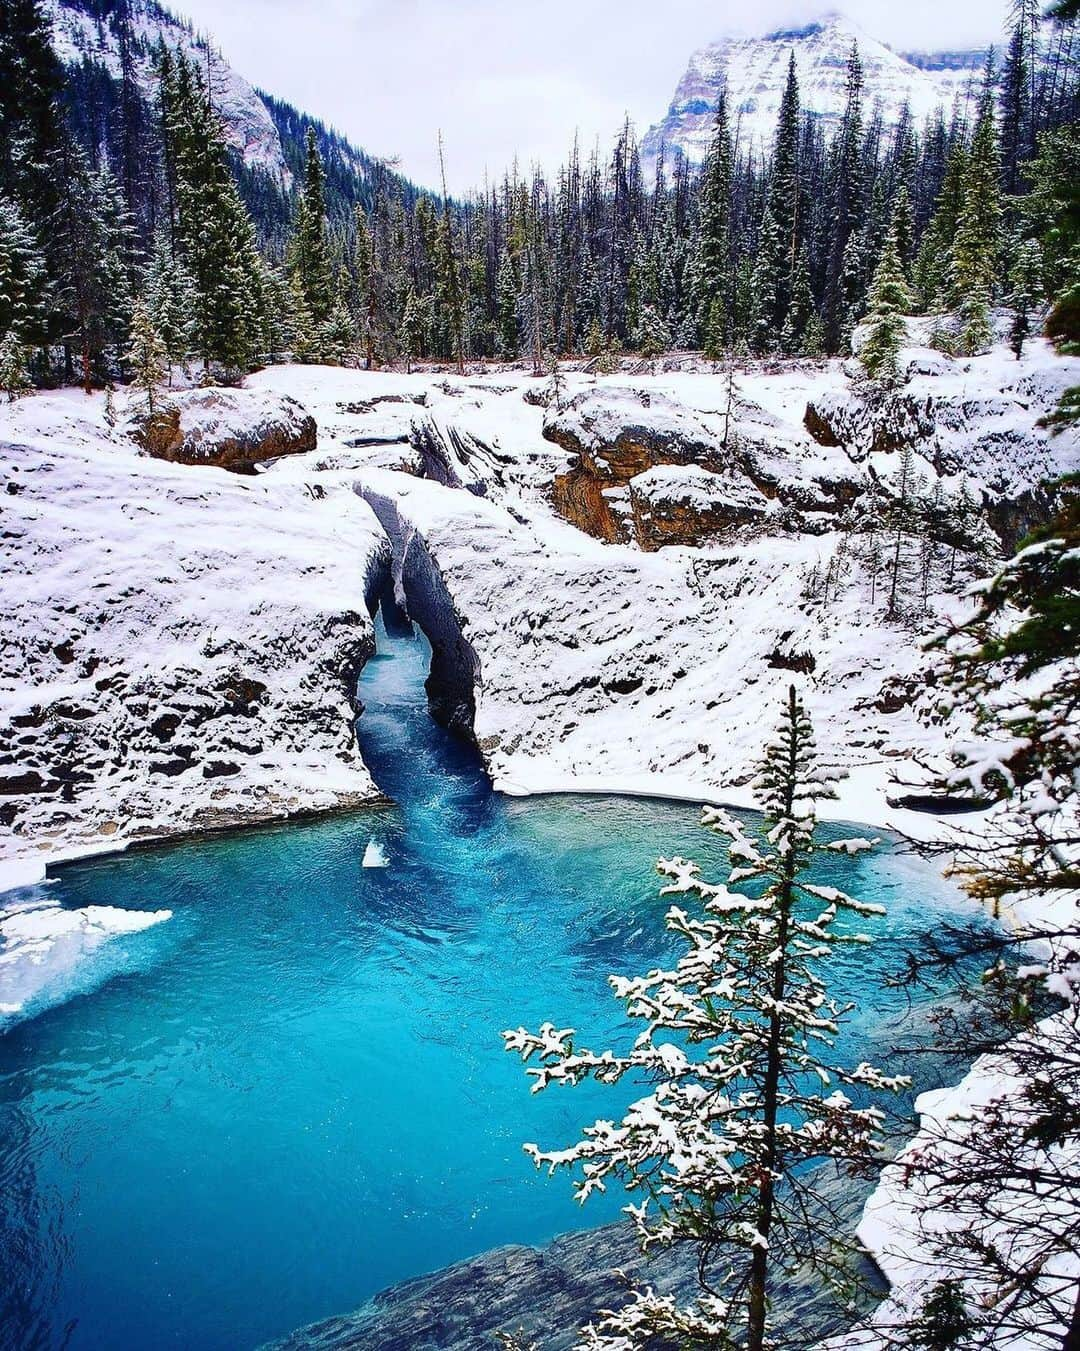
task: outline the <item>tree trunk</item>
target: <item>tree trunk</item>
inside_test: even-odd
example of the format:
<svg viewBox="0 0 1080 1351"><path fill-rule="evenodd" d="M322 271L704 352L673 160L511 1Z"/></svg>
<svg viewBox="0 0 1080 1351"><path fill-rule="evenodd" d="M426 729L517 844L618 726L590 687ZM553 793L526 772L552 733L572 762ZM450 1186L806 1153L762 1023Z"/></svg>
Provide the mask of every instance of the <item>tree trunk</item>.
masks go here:
<svg viewBox="0 0 1080 1351"><path fill-rule="evenodd" d="M763 1351L766 1336L768 1249L775 1199L774 1173L777 1165L777 1126L779 1081L782 1068L782 1020L780 1008L785 993L787 944L789 940L789 922L794 892L794 857L790 854L784 861L784 872L779 900L780 910L777 944L778 954L774 969L772 992L774 1007L770 1020L767 1046L762 1125L766 1133L761 1165L764 1175L761 1185L756 1226L758 1238L752 1254L748 1296L748 1326L747 1351ZM787 818L792 816L796 781L798 745L793 730L788 757L788 773L784 796L784 811ZM795 688L791 686L789 693L794 728Z"/></svg>

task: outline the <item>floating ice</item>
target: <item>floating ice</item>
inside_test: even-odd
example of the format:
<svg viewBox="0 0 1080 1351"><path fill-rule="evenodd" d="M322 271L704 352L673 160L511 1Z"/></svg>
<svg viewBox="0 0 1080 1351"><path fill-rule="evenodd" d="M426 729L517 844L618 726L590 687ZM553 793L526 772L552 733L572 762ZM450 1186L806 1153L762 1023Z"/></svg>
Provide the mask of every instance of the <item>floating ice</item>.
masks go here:
<svg viewBox="0 0 1080 1351"><path fill-rule="evenodd" d="M372 839L367 845L362 862L363 868L382 868L389 866L389 861L385 851L381 844Z"/></svg>
<svg viewBox="0 0 1080 1351"><path fill-rule="evenodd" d="M122 934L133 934L172 918L172 910L135 911L109 906L92 905L79 909L65 909L55 904L33 902L0 912L0 1017L14 1017L51 992L55 986L66 986L68 976L75 971L89 954L108 940Z"/></svg>

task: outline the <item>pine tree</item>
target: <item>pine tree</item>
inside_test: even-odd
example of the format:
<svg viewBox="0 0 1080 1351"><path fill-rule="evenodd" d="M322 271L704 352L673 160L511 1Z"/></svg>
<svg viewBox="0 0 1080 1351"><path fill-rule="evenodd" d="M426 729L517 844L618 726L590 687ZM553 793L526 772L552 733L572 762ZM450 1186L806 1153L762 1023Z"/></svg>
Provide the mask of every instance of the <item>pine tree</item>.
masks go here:
<svg viewBox="0 0 1080 1351"><path fill-rule="evenodd" d="M147 305L141 296L134 301L131 324L131 345L126 357L131 369L131 384L145 394L147 413L152 419L155 415L155 394L159 390L168 371L168 356L166 346L155 325Z"/></svg>
<svg viewBox="0 0 1080 1351"><path fill-rule="evenodd" d="M9 330L0 340L0 389L7 397L8 401L12 402L31 388L28 367L29 351L19 339L15 330Z"/></svg>
<svg viewBox="0 0 1080 1351"><path fill-rule="evenodd" d="M904 547L907 536L911 533L913 521L917 519L917 510L921 484L921 475L917 475L914 454L910 446L905 446L900 455L899 480L890 515L893 534L892 561L890 567L890 590L887 615L892 620L899 616L903 599L905 558Z"/></svg>
<svg viewBox="0 0 1080 1351"><path fill-rule="evenodd" d="M794 273L790 303L781 336L781 348L786 354L793 355L802 351L809 355L814 353L807 352L807 340L817 316L817 311L811 287L809 259L805 244L800 252Z"/></svg>
<svg viewBox="0 0 1080 1351"><path fill-rule="evenodd" d="M968 148L963 136L958 136L949 155L941 188L934 207L934 213L920 245L914 271L914 279L921 309L934 311L946 309L950 302L953 247L963 200L968 168Z"/></svg>
<svg viewBox="0 0 1080 1351"><path fill-rule="evenodd" d="M227 379L256 365L269 348L271 284L268 271L258 251L252 222L240 197L229 163L228 152L221 125L211 106L198 71L179 52L161 67L161 98L176 200L176 248L193 281L195 344L207 377L214 362L223 367Z"/></svg>
<svg viewBox="0 0 1080 1351"><path fill-rule="evenodd" d="M652 305L645 305L639 321L635 337L638 349L643 357L650 358L662 355L670 346L670 334L665 323Z"/></svg>
<svg viewBox="0 0 1080 1351"><path fill-rule="evenodd" d="M423 354L424 346L425 321L423 308L414 289L410 287L407 294L399 334L399 342L406 364L406 372L410 371L414 359Z"/></svg>
<svg viewBox="0 0 1080 1351"><path fill-rule="evenodd" d="M60 300L63 269L58 232L52 227L62 206L55 167L57 155L63 139L62 96L64 73L52 43L51 22L37 0L5 0L0 6L0 202L15 210L28 229L38 233L37 250L44 265L47 290L41 290L42 314L36 314L26 341L44 349L47 343L62 340L67 319ZM44 333L37 323L44 320Z"/></svg>
<svg viewBox="0 0 1080 1351"><path fill-rule="evenodd" d="M666 968L635 979L612 977L611 987L643 1029L628 1053L594 1053L579 1046L575 1032L545 1023L537 1034L523 1028L504 1034L508 1049L537 1064L530 1069L535 1091L592 1078L604 1084L649 1079L650 1096L630 1107L620 1125L598 1121L574 1147L550 1152L525 1146L539 1167L584 1171L574 1187L580 1201L615 1178L644 1197L628 1210L644 1245L697 1243L704 1292L695 1309L685 1309L647 1289L593 1327L587 1344L597 1350L669 1344L760 1349L766 1345L768 1280L788 1263L807 1261L831 1280L842 1281L836 1223L807 1163L830 1158L856 1171L874 1167L881 1114L875 1107L857 1107L843 1089L895 1090L908 1084L864 1063L851 1071L835 1065L829 1052L844 1010L831 1000L821 971L835 944L868 941L861 935L832 929L840 916L871 916L882 911L805 880L805 871L820 849L856 850L866 842L842 841L823 847L816 839L814 800L833 792L816 758L810 720L792 687L778 731L766 750L758 780L765 813L765 842L753 841L723 810L705 809L704 822L730 839L733 870L726 886L706 883L695 864L679 858L659 861L665 894L693 899L694 907L672 906L666 924L686 950ZM728 888L747 882L762 883L751 897ZM798 909L800 897L810 902L809 915Z"/></svg>
<svg viewBox="0 0 1080 1351"><path fill-rule="evenodd" d="M1080 121L1041 135L1038 156L1028 167L1033 192L1025 202L1025 215L1037 234L1043 251L1046 289L1053 300L1044 331L1063 352L1070 353L1080 351Z"/></svg>
<svg viewBox="0 0 1080 1351"><path fill-rule="evenodd" d="M548 379L544 393L545 406L560 412L564 405L566 386L566 378L560 366L557 352L550 352L548 356Z"/></svg>
<svg viewBox="0 0 1080 1351"><path fill-rule="evenodd" d="M307 129L304 180L297 202L293 236L290 247L291 264L313 324L320 325L328 319L335 302L334 274L327 229L325 193L325 175L314 128Z"/></svg>
<svg viewBox="0 0 1080 1351"><path fill-rule="evenodd" d="M731 315L731 206L733 174L732 148L727 110L726 90L722 90L718 101L713 134L703 168L700 186L700 212L694 285L696 307L707 356L718 357L726 345Z"/></svg>
<svg viewBox="0 0 1080 1351"><path fill-rule="evenodd" d="M989 319L989 307L995 287L1001 242L1000 163L989 73L971 146L951 260L951 280L954 304L959 309L961 326L957 345L963 354L972 355L987 347L992 336Z"/></svg>
<svg viewBox="0 0 1080 1351"><path fill-rule="evenodd" d="M73 343L79 352L82 388L90 394L95 380L105 382L109 377L108 350L121 359L128 335L131 288L126 259L129 254L129 227L117 185L110 175L93 173L84 153L67 137L56 154L53 165L61 206L53 222L51 247L58 273L56 282L61 303L69 379L73 374L71 351Z"/></svg>
<svg viewBox="0 0 1080 1351"><path fill-rule="evenodd" d="M787 79L779 113L767 199L762 219L754 275L754 320L752 340L755 349L762 352L778 350L788 315L799 246L798 202L799 87L793 52L789 59Z"/></svg>
<svg viewBox="0 0 1080 1351"><path fill-rule="evenodd" d="M144 296L149 315L164 345L169 362L183 365L193 350L195 339L195 283L183 262L175 255L166 232L162 230L157 233L144 280Z"/></svg>
<svg viewBox="0 0 1080 1351"><path fill-rule="evenodd" d="M859 355L868 375L884 384L893 384L898 378L897 357L906 332L905 316L912 308L912 297L905 278L900 257L900 223L907 210L907 191L902 188L870 290L868 331Z"/></svg>
<svg viewBox="0 0 1080 1351"><path fill-rule="evenodd" d="M45 342L47 333L47 288L45 260L31 232L14 202L0 198L0 336L13 335L15 343L28 346Z"/></svg>
<svg viewBox="0 0 1080 1351"><path fill-rule="evenodd" d="M854 42L848 59L845 109L838 132L831 148L827 187L828 199L827 238L823 303L823 320L826 350L834 353L843 349L857 306L857 283L862 278L865 261L863 248L850 244L863 227L866 210L863 152L862 98L863 70L857 46Z"/></svg>
<svg viewBox="0 0 1080 1351"><path fill-rule="evenodd" d="M1024 343L1031 330L1031 312L1040 301L1042 293L1042 255L1038 243L1033 240L1024 240L1017 249L1012 276L1013 286L1009 301L1013 311L1013 319L1010 331L1010 346L1018 360L1022 357Z"/></svg>

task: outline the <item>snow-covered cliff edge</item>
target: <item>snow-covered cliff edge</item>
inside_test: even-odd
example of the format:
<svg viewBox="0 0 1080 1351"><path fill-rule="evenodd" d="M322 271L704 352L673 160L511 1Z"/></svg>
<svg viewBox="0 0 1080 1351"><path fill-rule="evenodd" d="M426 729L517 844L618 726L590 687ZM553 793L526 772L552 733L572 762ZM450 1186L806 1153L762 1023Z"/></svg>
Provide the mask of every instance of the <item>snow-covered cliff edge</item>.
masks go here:
<svg viewBox="0 0 1080 1351"><path fill-rule="evenodd" d="M31 864L142 839L369 802L378 794L357 753L349 719L355 674L373 649L373 631L366 607L388 546L369 509L344 487L283 482L152 460L104 422L102 397L70 391L27 398L0 410L0 463L4 608L0 623L0 859L19 860L23 878Z"/></svg>

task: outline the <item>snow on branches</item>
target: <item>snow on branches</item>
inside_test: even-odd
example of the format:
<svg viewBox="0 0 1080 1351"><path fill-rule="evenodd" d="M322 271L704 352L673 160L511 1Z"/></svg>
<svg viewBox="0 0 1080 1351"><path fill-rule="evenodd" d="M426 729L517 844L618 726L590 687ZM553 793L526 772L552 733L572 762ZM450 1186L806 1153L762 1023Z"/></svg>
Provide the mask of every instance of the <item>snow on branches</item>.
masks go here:
<svg viewBox="0 0 1080 1351"><path fill-rule="evenodd" d="M817 849L814 799L832 791L817 765L810 721L792 688L777 733L766 749L758 779L765 807L765 838L757 840L726 812L707 807L702 824L727 836L732 867L725 885L707 882L694 864L679 858L659 860L664 894L692 898L693 904L671 906L666 925L682 944L675 965L635 978L611 977L611 987L641 1029L629 1050L593 1052L578 1045L575 1031L545 1023L535 1034L522 1027L504 1034L507 1049L522 1055L536 1091L587 1080L647 1087L618 1121L596 1120L569 1149L524 1146L537 1165L574 1174L575 1195L582 1201L615 1180L638 1199L626 1207L644 1248L689 1241L699 1245L699 1272L705 1299L692 1311L677 1308L669 1298L638 1291L626 1310L606 1313L581 1343L597 1350L641 1346L660 1330L691 1345L727 1346L734 1328L744 1327L749 1351L765 1345L767 1276L807 1261L838 1291L849 1289L848 1263L809 1163L828 1161L859 1174L877 1166L883 1112L865 1101L868 1093L903 1089L909 1081L862 1064L850 1070L832 1054L840 1023L851 1007L831 999L821 967L836 945L868 941L839 920L881 913L840 891L812 884L802 877ZM856 852L869 842L851 841Z"/></svg>

